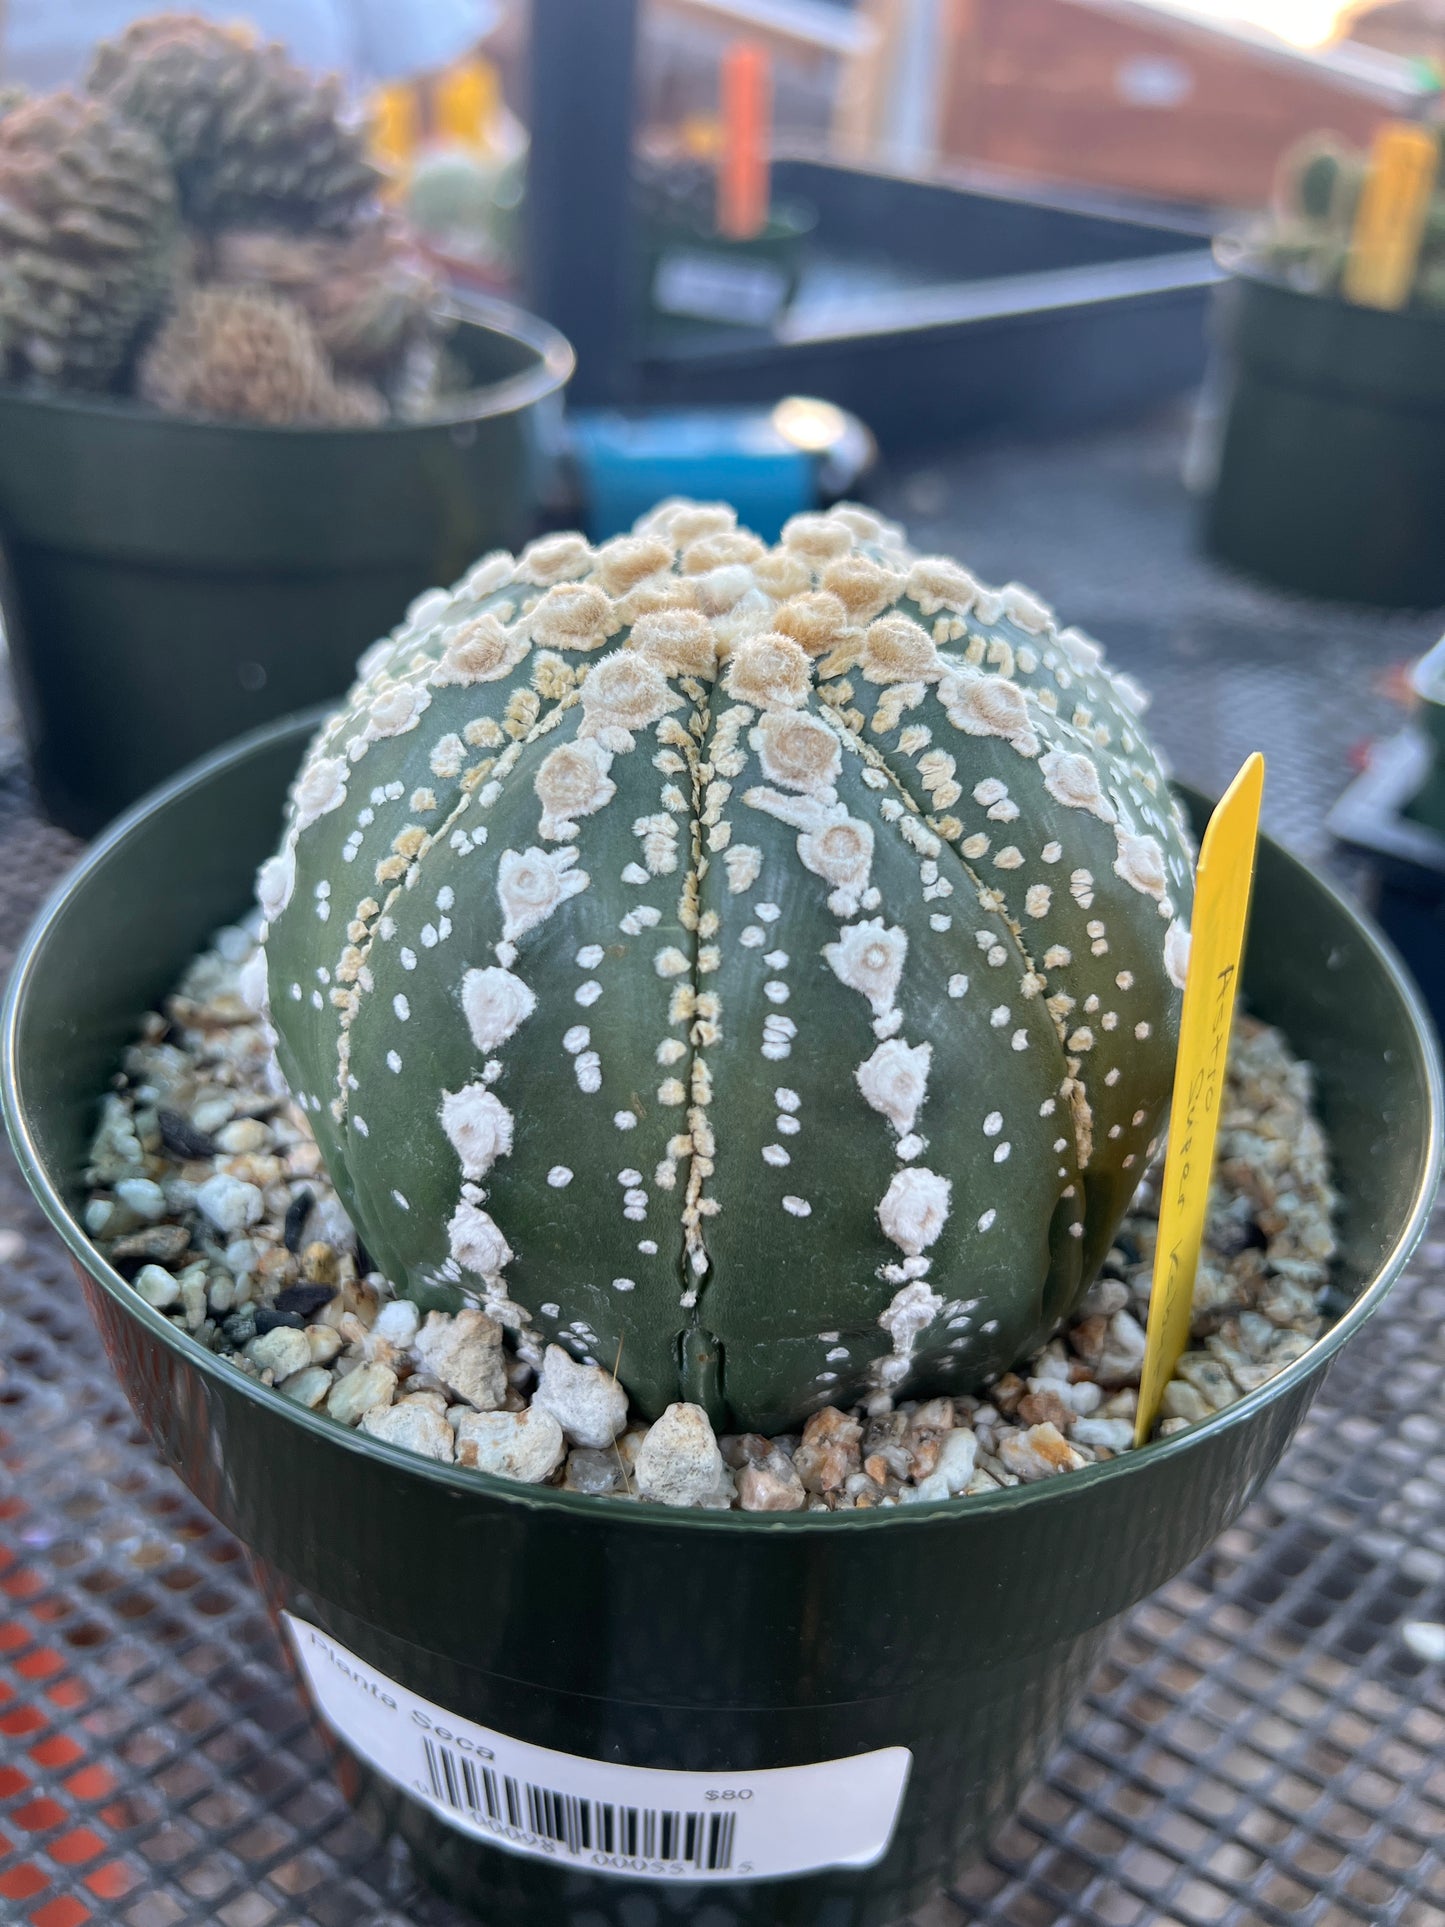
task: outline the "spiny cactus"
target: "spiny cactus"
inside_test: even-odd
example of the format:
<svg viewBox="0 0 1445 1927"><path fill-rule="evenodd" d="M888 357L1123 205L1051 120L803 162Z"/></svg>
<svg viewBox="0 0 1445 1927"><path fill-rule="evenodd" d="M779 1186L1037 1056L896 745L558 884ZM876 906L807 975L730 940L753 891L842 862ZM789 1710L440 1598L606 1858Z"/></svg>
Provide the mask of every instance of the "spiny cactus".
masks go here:
<svg viewBox="0 0 1445 1927"><path fill-rule="evenodd" d="M154 139L99 102L59 93L21 104L0 117L0 373L57 386L99 390L109 385L128 359L138 332L164 298L177 231L176 197L169 167Z"/></svg>
<svg viewBox="0 0 1445 1927"><path fill-rule="evenodd" d="M209 265L211 278L229 285L267 289L305 311L334 367L343 373L380 378L397 370L410 344L431 338L441 331L436 317L440 286L409 238L395 223L377 220L349 237L303 236L268 230L230 230L216 238Z"/></svg>
<svg viewBox="0 0 1445 1927"><path fill-rule="evenodd" d="M1189 848L1127 681L1023 588L986 589L952 560L911 555L898 531L858 508L796 517L771 551L722 507L671 503L602 548L565 534L484 561L451 592L433 591L361 662L359 684L314 741L295 784L285 843L260 876L271 1004L284 1070L369 1251L401 1290L428 1307L483 1303L531 1357L549 1340L612 1369L648 1415L683 1397L740 1427L779 1432L825 1403L976 1386L1029 1351L1082 1296L1140 1176L1170 1088L1191 893Z"/></svg>
<svg viewBox="0 0 1445 1927"><path fill-rule="evenodd" d="M385 411L380 395L360 384L338 382L307 318L294 306L267 293L205 286L182 293L175 311L152 341L141 363L137 385L140 396L167 413L272 424L323 423L358 425L379 420Z"/></svg>
<svg viewBox="0 0 1445 1927"><path fill-rule="evenodd" d="M334 77L316 78L294 64L279 45L266 44L192 14L159 14L132 23L118 37L97 47L87 79L88 90L155 134L176 169L185 217L203 226L268 222L344 232L374 194L379 177L365 155L364 131L343 114L339 83Z"/></svg>

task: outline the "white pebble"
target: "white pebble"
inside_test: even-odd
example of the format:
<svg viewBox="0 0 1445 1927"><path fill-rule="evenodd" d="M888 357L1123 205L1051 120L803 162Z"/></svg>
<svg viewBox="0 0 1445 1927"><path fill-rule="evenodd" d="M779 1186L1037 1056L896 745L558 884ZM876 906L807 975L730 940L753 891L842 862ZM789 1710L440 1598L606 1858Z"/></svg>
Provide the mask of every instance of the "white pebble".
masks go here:
<svg viewBox="0 0 1445 1927"><path fill-rule="evenodd" d="M451 1463L454 1457L454 1438L452 1429L444 1414L432 1400L418 1396L387 1407L376 1407L364 1413L358 1429L366 1434L443 1463Z"/></svg>
<svg viewBox="0 0 1445 1927"><path fill-rule="evenodd" d="M197 1207L217 1230L227 1233L235 1232L258 1222L264 1214L264 1201L262 1193L257 1187L224 1173L218 1173L199 1187L196 1196Z"/></svg>
<svg viewBox="0 0 1445 1927"><path fill-rule="evenodd" d="M379 1311L371 1329L373 1337L382 1337L401 1349L410 1347L420 1329L421 1317L419 1309L411 1300L397 1299L387 1304Z"/></svg>
<svg viewBox="0 0 1445 1927"><path fill-rule="evenodd" d="M365 1412L377 1406L389 1405L397 1383L397 1374L389 1366L373 1363L365 1365L334 1383L327 1401L327 1410L331 1417L346 1425L355 1425Z"/></svg>
<svg viewBox="0 0 1445 1927"><path fill-rule="evenodd" d="M308 1368L311 1363L310 1347L304 1331L282 1326L251 1340L245 1348L247 1357L262 1371L270 1370L277 1383Z"/></svg>
<svg viewBox="0 0 1445 1927"><path fill-rule="evenodd" d="M550 1345L546 1351L539 1380L533 1395L533 1409L542 1408L553 1412L573 1445L597 1449L610 1445L627 1423L627 1396L615 1378L601 1367L577 1364L560 1346Z"/></svg>
<svg viewBox="0 0 1445 1927"><path fill-rule="evenodd" d="M326 1397L331 1385L331 1373L314 1364L296 1373L281 1383L280 1388L284 1396L310 1409L318 1407Z"/></svg>
<svg viewBox="0 0 1445 1927"><path fill-rule="evenodd" d="M146 1303L157 1309L164 1310L178 1302L180 1295L180 1286L175 1277L156 1264L147 1264L137 1274L134 1280L134 1288Z"/></svg>
<svg viewBox="0 0 1445 1927"><path fill-rule="evenodd" d="M900 1496L904 1503L940 1500L962 1493L973 1476L978 1446L974 1432L965 1425L949 1431L944 1435L933 1472L911 1489L905 1487Z"/></svg>
<svg viewBox="0 0 1445 1927"><path fill-rule="evenodd" d="M115 1185L116 1197L138 1217L147 1222L156 1223L165 1215L166 1205L164 1193L160 1185L147 1177L121 1180Z"/></svg>
<svg viewBox="0 0 1445 1927"><path fill-rule="evenodd" d="M501 1411L468 1413L461 1416L456 1429L457 1460L465 1466L522 1483L535 1484L547 1478L565 1456L566 1446L561 1425L550 1411L535 1406L519 1413Z"/></svg>
<svg viewBox="0 0 1445 1927"><path fill-rule="evenodd" d="M1129 1420L1088 1416L1076 1419L1069 1434L1075 1443L1092 1447L1102 1447L1118 1452L1127 1451L1132 1445L1135 1427Z"/></svg>
<svg viewBox="0 0 1445 1927"><path fill-rule="evenodd" d="M635 1467L636 1487L643 1498L676 1507L726 1504L726 1470L713 1430L704 1410L693 1403L672 1403L649 1429L638 1452Z"/></svg>

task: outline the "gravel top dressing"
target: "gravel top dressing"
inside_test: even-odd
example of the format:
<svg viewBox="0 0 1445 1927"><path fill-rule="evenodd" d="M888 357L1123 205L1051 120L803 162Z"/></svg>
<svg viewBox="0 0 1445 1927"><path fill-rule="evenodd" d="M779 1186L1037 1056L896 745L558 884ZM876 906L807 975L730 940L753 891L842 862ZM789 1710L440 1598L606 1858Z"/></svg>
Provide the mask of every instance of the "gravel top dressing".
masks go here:
<svg viewBox="0 0 1445 1927"><path fill-rule="evenodd" d="M329 1182L305 1115L292 1103L276 1063L270 1026L256 1009L255 935L232 926L194 961L161 1012L146 1016L105 1104L91 1154L85 1224L101 1251L147 1302L237 1369L336 1421L438 1461L571 1491L687 1507L830 1511L961 1497L1052 1477L1131 1449L1154 1252L1158 1161L1148 1170L1101 1273L1075 1316L1033 1358L976 1395L893 1402L884 1392L847 1411L825 1406L797 1434L716 1436L700 1406L677 1402L650 1426L631 1412L610 1360L593 1357L580 1334L571 1345L517 1341L481 1309L422 1313L371 1266ZM1302 1354L1325 1326L1322 1299L1335 1246L1328 1146L1312 1108L1312 1076L1276 1031L1242 1015L1236 1020L1207 1238L1196 1284L1192 1342L1165 1394L1160 1433L1181 1430L1253 1391Z"/></svg>

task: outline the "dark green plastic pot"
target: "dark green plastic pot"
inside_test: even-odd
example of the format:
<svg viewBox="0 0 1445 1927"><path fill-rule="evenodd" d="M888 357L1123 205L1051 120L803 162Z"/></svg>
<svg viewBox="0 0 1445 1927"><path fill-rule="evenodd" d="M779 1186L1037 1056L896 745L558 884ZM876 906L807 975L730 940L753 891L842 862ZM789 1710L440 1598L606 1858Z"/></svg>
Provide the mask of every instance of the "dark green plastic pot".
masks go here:
<svg viewBox="0 0 1445 1927"><path fill-rule="evenodd" d="M164 778L237 733L344 691L360 652L396 623L417 593L453 579L488 548L517 546L529 532L542 480L541 430L574 366L570 345L544 322L500 305L472 303L450 340L476 386L436 418L355 428L277 427L170 419L123 400L31 395L0 387L0 601L35 778L45 810L65 827L87 835Z"/></svg>
<svg viewBox="0 0 1445 1927"><path fill-rule="evenodd" d="M1381 606L1427 608L1445 602L1445 315L1384 312L1294 289L1256 270L1236 251L1221 247L1221 258L1234 274L1221 290L1217 316L1224 387L1217 466L1204 517L1204 544L1216 558L1278 586L1326 598Z"/></svg>
<svg viewBox="0 0 1445 1927"><path fill-rule="evenodd" d="M211 930L247 905L253 869L274 844L285 789L308 733L302 718L219 753L126 817L75 870L41 917L14 973L5 1019L4 1106L28 1180L77 1261L113 1363L161 1454L251 1551L273 1607L295 1610L382 1673L452 1712L528 1742L595 1759L702 1772L801 1765L902 1745L913 1763L893 1844L875 1866L781 1881L675 1885L566 1871L464 1838L344 1753L344 1781L365 1812L402 1830L430 1879L487 1921L514 1927L641 1927L682 1916L716 1927L861 1927L897 1921L975 1853L1056 1741L1117 1616L1178 1571L1236 1517L1276 1464L1340 1346L1380 1304L1424 1225L1439 1170L1440 1073L1426 1018L1394 958L1348 906L1277 846L1265 844L1245 982L1250 1001L1316 1064L1344 1198L1339 1283L1347 1311L1305 1357L1223 1415L1148 1449L1056 1481L967 1501L838 1515L684 1513L509 1484L409 1456L281 1400L187 1340L103 1262L79 1227L80 1177L99 1097L142 1010L158 1001Z"/></svg>

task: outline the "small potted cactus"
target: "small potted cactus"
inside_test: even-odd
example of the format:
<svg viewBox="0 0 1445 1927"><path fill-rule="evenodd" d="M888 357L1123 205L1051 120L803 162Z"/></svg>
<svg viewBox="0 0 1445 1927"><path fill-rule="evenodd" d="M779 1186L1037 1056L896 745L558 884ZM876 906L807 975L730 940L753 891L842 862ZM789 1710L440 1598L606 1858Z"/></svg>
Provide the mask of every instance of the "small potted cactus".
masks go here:
<svg viewBox="0 0 1445 1927"><path fill-rule="evenodd" d="M993 1477L954 1412L1024 1405L1012 1366L1082 1305L1143 1170L1168 1096L1191 905L1190 829L1141 728L1139 692L1023 588L989 589L858 508L798 517L771 551L718 507L671 503L600 549L571 534L486 558L367 653L348 701L319 728L294 720L219 754L130 815L69 878L17 966L6 1015L6 1114L28 1176L77 1260L109 1350L160 1449L252 1550L365 1813L405 1834L431 1880L485 1918L537 1927L678 1915L754 1927L897 1924L982 1843L1055 1738L1114 1620L1232 1520L1283 1450L1333 1352L1380 1301L1424 1224L1439 1168L1438 1069L1422 1016L1396 966L1350 909L1266 844L1246 994L1316 1065L1346 1197L1334 1326L1245 1371L1226 1410L1189 1395L1146 1449L1075 1450L1042 1418ZM144 1067L114 1075L139 1014L248 903L257 866L265 946L235 927L187 976L174 1030L153 1018ZM185 1023L228 1085L217 1113L166 1121L164 1085L185 1073ZM360 1238L339 1286L335 1251L301 1244L312 1209L297 1188L328 1174ZM866 1425L884 1458L912 1436L928 1469L909 1494L840 1476ZM239 1306L230 1257L286 1289ZM1071 1368L1056 1378L1028 1395L1059 1413ZM117 1204L152 1221L116 1241ZM86 1201L86 1167L116 1188Z"/></svg>
<svg viewBox="0 0 1445 1927"><path fill-rule="evenodd" d="M1369 169L1366 158L1328 137L1312 137L1284 156L1271 215L1255 232L1222 238L1216 250L1229 275L1218 308L1217 375L1209 406L1221 415L1206 431L1204 541L1221 560L1283 587L1346 601L1422 609L1445 599L1445 352L1445 181L1438 180L1426 216L1417 266L1405 306L1395 310L1362 305L1344 291L1354 223Z"/></svg>
<svg viewBox="0 0 1445 1927"><path fill-rule="evenodd" d="M540 486L537 412L571 372L567 345L541 323L499 307L452 314L410 234L379 197L380 179L334 82L302 72L281 51L189 15L155 15L97 48L84 90L18 102L0 117L0 518L6 625L41 798L58 821L86 832L169 771L246 724L340 691L364 639L395 620L412 596L489 542L523 536Z"/></svg>

